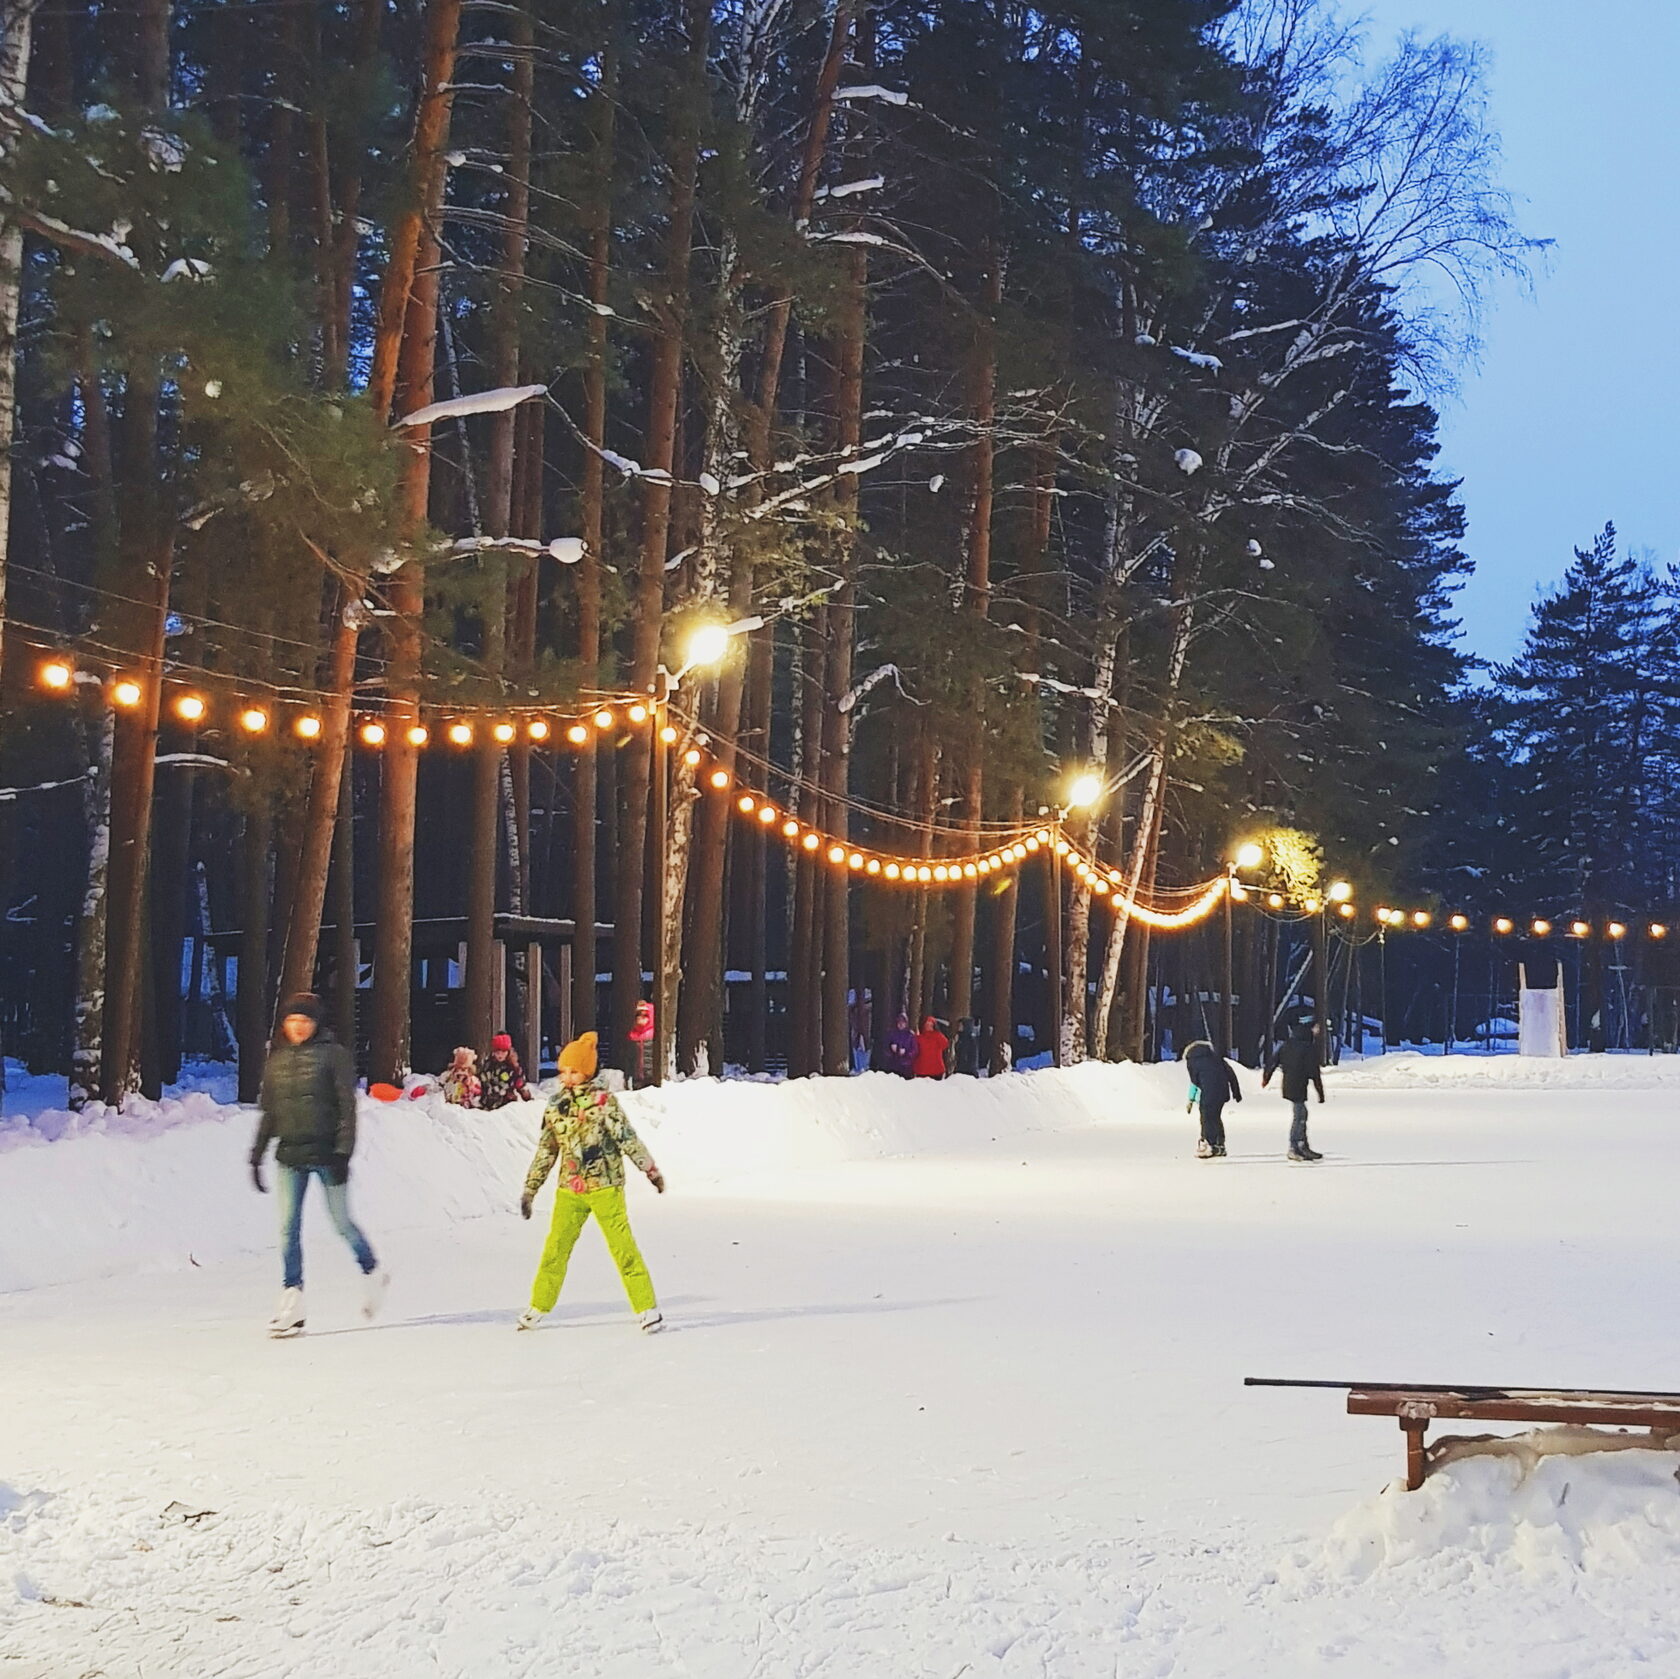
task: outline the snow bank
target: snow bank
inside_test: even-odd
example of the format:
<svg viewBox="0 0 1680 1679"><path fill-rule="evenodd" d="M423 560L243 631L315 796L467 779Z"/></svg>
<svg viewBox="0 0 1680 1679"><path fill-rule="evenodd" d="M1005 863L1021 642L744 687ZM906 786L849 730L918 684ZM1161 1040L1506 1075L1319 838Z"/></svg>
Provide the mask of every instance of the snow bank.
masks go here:
<svg viewBox="0 0 1680 1679"><path fill-rule="evenodd" d="M1447 1578L1480 1564L1545 1578L1564 1579L1578 1572L1655 1565L1670 1571L1680 1559L1680 1455L1670 1451L1627 1449L1578 1455L1566 1450L1542 1456L1530 1466L1521 1455L1464 1458L1434 1472L1418 1492L1406 1493L1398 1483L1340 1520L1308 1567L1341 1579L1366 1579L1383 1570L1399 1569ZM1513 1446L1540 1449L1572 1444L1582 1430L1544 1430L1513 1438Z"/></svg>
<svg viewBox="0 0 1680 1679"><path fill-rule="evenodd" d="M51 1109L0 1129L0 1292L131 1270L202 1265L271 1247L274 1203L251 1190L247 1163L255 1113L194 1092L115 1111L97 1105L78 1115ZM1182 1098L1182 1076L1173 1069L1090 1065L994 1080L904 1081L880 1074L768 1084L699 1080L625 1097L632 1118L674 1184L729 1184L768 1171L952 1149L986 1139L1162 1114ZM514 1208L537 1133L541 1105L532 1101L487 1114L454 1108L435 1095L391 1104L362 1099L353 1202L370 1233L441 1227Z"/></svg>
<svg viewBox="0 0 1680 1679"><path fill-rule="evenodd" d="M1345 1066L1337 1072L1338 1079L1361 1089L1451 1088L1592 1090L1601 1089L1647 1089L1680 1084L1680 1057L1639 1054L1576 1055L1561 1059L1469 1053L1446 1055L1396 1053Z"/></svg>

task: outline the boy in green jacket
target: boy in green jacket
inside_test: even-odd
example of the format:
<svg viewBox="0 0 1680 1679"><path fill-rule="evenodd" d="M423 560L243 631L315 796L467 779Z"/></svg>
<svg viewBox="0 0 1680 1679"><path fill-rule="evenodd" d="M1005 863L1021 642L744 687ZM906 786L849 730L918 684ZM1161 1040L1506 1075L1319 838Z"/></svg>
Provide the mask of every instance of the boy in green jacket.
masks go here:
<svg viewBox="0 0 1680 1679"><path fill-rule="evenodd" d="M597 1068L597 1034L589 1032L566 1046L559 1056L559 1089L546 1106L537 1150L527 1175L520 1206L523 1218L530 1219L534 1199L558 1161L559 1177L551 1226L533 1285L530 1306L519 1316L517 1329L536 1329L558 1300L572 1249L592 1213L599 1224L642 1329L652 1334L663 1326L649 1274L629 1226L624 1193L626 1155L662 1194L665 1180L613 1095L593 1083Z"/></svg>

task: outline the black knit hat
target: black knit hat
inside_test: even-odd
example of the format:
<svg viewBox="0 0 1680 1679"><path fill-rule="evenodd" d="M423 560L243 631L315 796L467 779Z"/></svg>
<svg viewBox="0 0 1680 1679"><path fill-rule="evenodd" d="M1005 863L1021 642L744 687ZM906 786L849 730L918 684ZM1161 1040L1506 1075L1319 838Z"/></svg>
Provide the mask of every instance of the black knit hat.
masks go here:
<svg viewBox="0 0 1680 1679"><path fill-rule="evenodd" d="M303 1016L320 1028L326 1015L321 999L316 994L304 992L289 998L279 1012L282 1020L290 1016Z"/></svg>

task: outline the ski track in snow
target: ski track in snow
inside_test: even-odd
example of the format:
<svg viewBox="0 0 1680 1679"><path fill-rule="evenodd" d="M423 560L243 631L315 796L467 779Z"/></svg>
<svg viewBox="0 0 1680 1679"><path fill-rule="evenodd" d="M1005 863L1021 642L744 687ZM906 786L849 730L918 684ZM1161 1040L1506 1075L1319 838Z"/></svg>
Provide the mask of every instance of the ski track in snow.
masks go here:
<svg viewBox="0 0 1680 1679"><path fill-rule="evenodd" d="M41 1220L121 1221L123 1197L168 1194L171 1171L198 1183L209 1263L187 1264L141 1218L126 1248L89 1237L89 1280L0 1295L0 1676L405 1679L413 1675L626 1679L1619 1679L1680 1674L1670 1583L1680 1556L1680 1457L1655 1450L1546 1460L1525 1478L1508 1459L1453 1463L1414 1496L1386 1487L1401 1454L1393 1424L1342 1416L1340 1395L1242 1391L1245 1373L1676 1387L1671 1335L1650 1285L1671 1263L1666 1154L1680 1065L1631 1057L1552 1065L1397 1057L1331 1077L1331 1105L1312 1111L1323 1167L1289 1168L1278 1157L1288 1112L1268 1091L1227 1112L1234 1157L1198 1163L1176 1070L1088 1069L926 1089L883 1080L694 1088L636 1098L636 1118L674 1183L665 1199L632 1185L633 1215L673 1329L636 1336L597 1238L586 1232L558 1312L536 1336L511 1333L541 1234L508 1212L531 1116L450 1116L429 1100L386 1111L352 1180L360 1217L397 1275L387 1320L365 1329L352 1316L353 1271L314 1204L306 1226L311 1332L278 1346L259 1333L275 1280L261 1237L220 1219L250 1120L167 1113L151 1134L75 1134L0 1157L0 1263L6 1259L7 1168Z"/></svg>

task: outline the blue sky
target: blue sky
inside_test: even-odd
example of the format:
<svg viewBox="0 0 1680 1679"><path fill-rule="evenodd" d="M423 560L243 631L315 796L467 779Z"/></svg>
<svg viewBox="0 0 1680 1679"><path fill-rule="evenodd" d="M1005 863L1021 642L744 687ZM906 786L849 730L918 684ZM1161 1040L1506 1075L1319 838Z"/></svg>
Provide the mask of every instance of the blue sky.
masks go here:
<svg viewBox="0 0 1680 1679"><path fill-rule="evenodd" d="M1467 547L1478 568L1460 599L1467 649L1497 659L1516 651L1534 598L1609 519L1627 544L1666 564L1680 559L1680 149L1676 139L1676 84L1680 79L1680 0L1367 0L1373 54L1406 28L1482 41L1492 50L1492 116L1504 139L1506 185L1519 196L1523 231L1557 241L1531 300L1510 285L1498 288L1485 324L1483 356L1442 410L1443 467L1461 479L1470 523Z"/></svg>

